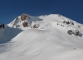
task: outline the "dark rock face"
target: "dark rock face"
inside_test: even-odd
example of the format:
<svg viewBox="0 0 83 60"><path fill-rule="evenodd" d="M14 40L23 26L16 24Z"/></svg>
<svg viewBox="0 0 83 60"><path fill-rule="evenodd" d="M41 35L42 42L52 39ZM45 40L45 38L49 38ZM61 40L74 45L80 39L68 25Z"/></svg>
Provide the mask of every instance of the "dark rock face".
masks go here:
<svg viewBox="0 0 83 60"><path fill-rule="evenodd" d="M76 31L70 30L69 30L66 32L70 35L74 34L76 36L80 36L81 38L82 34L82 33L79 32L81 31L75 30Z"/></svg>
<svg viewBox="0 0 83 60"><path fill-rule="evenodd" d="M22 21L27 20L25 19L29 16L27 14L23 14L21 15L21 19Z"/></svg>
<svg viewBox="0 0 83 60"><path fill-rule="evenodd" d="M24 27L28 27L28 23L26 22L24 22L23 25Z"/></svg>
<svg viewBox="0 0 83 60"><path fill-rule="evenodd" d="M3 28L5 28L4 24L0 24L0 29Z"/></svg>

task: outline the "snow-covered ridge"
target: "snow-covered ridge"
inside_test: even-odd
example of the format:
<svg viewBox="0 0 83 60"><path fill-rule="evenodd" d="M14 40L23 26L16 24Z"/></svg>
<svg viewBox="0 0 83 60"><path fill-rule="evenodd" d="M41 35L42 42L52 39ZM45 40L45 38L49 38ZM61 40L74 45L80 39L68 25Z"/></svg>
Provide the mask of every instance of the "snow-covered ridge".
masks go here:
<svg viewBox="0 0 83 60"><path fill-rule="evenodd" d="M3 41L7 39L8 40L3 43L5 44L0 44L0 60L83 60L83 36L79 36L80 34L76 32L79 31L82 35L83 33L83 25L77 22L66 17L59 14L54 14L38 16L34 17L36 16L31 16L27 14L22 14L22 15L15 18L11 23L7 24L8 25L4 28L6 29L0 29L0 41L3 40Z"/></svg>
<svg viewBox="0 0 83 60"><path fill-rule="evenodd" d="M23 23L26 22L28 23L28 26L24 27L26 28L30 27L29 28L33 26L35 24L39 24L40 28L45 27L46 26L47 28L50 24L55 25L57 22L58 25L62 25L70 27L76 29L81 27L82 26L83 26L82 24L77 23L77 22L65 17L66 16L63 16L59 14L54 14L46 15L38 16L36 17L25 14L23 14L29 16L25 18L27 19L23 20L21 18L22 15L15 18L12 22L7 25L10 27L16 28L25 29L23 27ZM69 22L69 24L62 23L64 22L62 21ZM72 23L74 24L71 24Z"/></svg>

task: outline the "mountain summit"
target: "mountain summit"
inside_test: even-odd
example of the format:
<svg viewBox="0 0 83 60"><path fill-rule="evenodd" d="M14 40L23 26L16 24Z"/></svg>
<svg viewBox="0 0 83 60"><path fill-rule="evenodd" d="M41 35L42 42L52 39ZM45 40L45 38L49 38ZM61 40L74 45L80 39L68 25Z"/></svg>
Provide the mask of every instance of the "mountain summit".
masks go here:
<svg viewBox="0 0 83 60"><path fill-rule="evenodd" d="M41 27L42 28L42 27L47 27L51 25L53 27L55 25L56 26L56 25L62 25L63 27L70 27L75 29L78 29L81 28L81 26L83 26L82 24L76 22L76 21L71 20L72 19L66 18L66 17L59 14L42 15L42 16L31 16L27 14L23 14L21 16L16 17L11 23L8 24L9 27L13 27L13 28L20 28L20 29L29 28L29 27L33 27L33 25L37 24L36 25L40 25L38 27ZM41 27L41 26L43 26Z"/></svg>
<svg viewBox="0 0 83 60"><path fill-rule="evenodd" d="M77 22L66 17L59 14L42 15L40 16L31 16L27 14L22 14L22 15L17 17L10 23L6 25L4 29L0 29L0 44L1 42L0 47L0 60L83 60L83 35L82 37L83 33L83 25Z"/></svg>

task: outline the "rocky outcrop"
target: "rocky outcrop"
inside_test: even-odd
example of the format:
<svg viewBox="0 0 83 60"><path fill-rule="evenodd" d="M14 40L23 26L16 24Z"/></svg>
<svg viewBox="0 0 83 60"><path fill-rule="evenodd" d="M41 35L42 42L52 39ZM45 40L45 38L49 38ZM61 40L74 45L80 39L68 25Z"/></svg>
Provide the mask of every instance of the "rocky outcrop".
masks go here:
<svg viewBox="0 0 83 60"><path fill-rule="evenodd" d="M28 27L28 22L23 22L23 26L26 27Z"/></svg>
<svg viewBox="0 0 83 60"><path fill-rule="evenodd" d="M36 28L36 30L39 26L39 24L35 24L30 28Z"/></svg>
<svg viewBox="0 0 83 60"><path fill-rule="evenodd" d="M5 28L4 24L0 24L0 29L3 28Z"/></svg>
<svg viewBox="0 0 83 60"><path fill-rule="evenodd" d="M74 22L70 21L63 21L63 23L70 24L70 25L74 25Z"/></svg>
<svg viewBox="0 0 83 60"><path fill-rule="evenodd" d="M23 21L27 19L28 15L26 14L22 14L21 17L22 22Z"/></svg>

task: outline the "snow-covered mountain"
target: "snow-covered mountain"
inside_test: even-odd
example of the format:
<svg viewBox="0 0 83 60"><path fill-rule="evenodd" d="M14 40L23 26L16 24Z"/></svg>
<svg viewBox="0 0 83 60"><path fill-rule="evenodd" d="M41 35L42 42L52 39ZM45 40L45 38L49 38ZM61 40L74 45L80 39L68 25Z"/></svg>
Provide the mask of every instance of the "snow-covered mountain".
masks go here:
<svg viewBox="0 0 83 60"><path fill-rule="evenodd" d="M0 47L0 60L83 60L83 35L82 37L83 33L83 25L77 22L66 17L59 14L54 14L38 16L31 16L26 14L22 14L22 15L17 17L10 23L5 26L5 29L0 29L0 44L1 42Z"/></svg>

